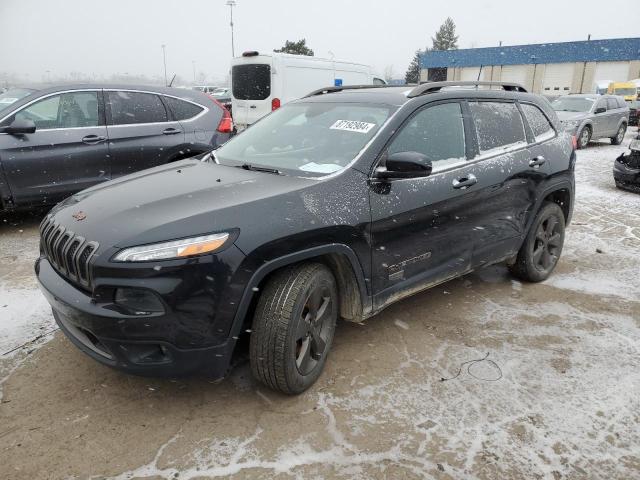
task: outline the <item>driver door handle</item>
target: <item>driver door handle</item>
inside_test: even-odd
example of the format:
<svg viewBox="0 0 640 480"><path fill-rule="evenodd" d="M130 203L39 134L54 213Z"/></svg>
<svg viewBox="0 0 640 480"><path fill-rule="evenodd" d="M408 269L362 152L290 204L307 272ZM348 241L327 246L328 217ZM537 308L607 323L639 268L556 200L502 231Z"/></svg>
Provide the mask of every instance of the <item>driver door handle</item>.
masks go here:
<svg viewBox="0 0 640 480"><path fill-rule="evenodd" d="M453 180L452 185L454 189L466 189L472 186L477 183L477 179L474 174L470 174L465 177L458 178Z"/></svg>
<svg viewBox="0 0 640 480"><path fill-rule="evenodd" d="M165 135L172 135L181 133L181 130L171 127L170 127L161 132Z"/></svg>
<svg viewBox="0 0 640 480"><path fill-rule="evenodd" d="M93 134L85 136L85 137L81 138L83 143L91 145L99 143L106 141L107 138L103 136L100 136Z"/></svg>
<svg viewBox="0 0 640 480"><path fill-rule="evenodd" d="M546 162L546 159L542 156L537 156L529 161L529 166L532 167L537 168L542 165Z"/></svg>

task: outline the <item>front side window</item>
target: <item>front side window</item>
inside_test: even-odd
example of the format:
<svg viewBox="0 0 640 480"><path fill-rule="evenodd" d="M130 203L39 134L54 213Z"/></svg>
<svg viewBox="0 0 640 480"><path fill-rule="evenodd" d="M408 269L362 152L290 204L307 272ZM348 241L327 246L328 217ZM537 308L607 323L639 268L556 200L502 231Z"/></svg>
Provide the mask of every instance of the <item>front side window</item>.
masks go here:
<svg viewBox="0 0 640 480"><path fill-rule="evenodd" d="M600 109L604 109L605 112L607 109L607 104L606 99L602 99L598 101L595 108L596 110Z"/></svg>
<svg viewBox="0 0 640 480"><path fill-rule="evenodd" d="M613 110L619 108L615 99L613 98L608 98L607 101L607 109L609 110Z"/></svg>
<svg viewBox="0 0 640 480"><path fill-rule="evenodd" d="M526 119L532 131L536 141L541 141L554 135L554 131L548 119L538 107L528 104L521 104L522 109Z"/></svg>
<svg viewBox="0 0 640 480"><path fill-rule="evenodd" d="M232 91L235 98L241 100L263 100L268 98L271 93L271 69L269 65L265 64L246 64L242 65L237 65L232 67Z"/></svg>
<svg viewBox="0 0 640 480"><path fill-rule="evenodd" d="M111 124L116 125L167 122L168 119L166 110L158 95L154 94L146 93L123 91L110 91L105 93L107 94L107 101L111 114Z"/></svg>
<svg viewBox="0 0 640 480"><path fill-rule="evenodd" d="M359 153L380 129L391 113L393 107L351 103L291 103L267 116L241 134L232 139L216 151L216 157L220 163L237 166L247 163L253 166L266 167L304 176L320 176L340 171L356 158Z"/></svg>
<svg viewBox="0 0 640 480"><path fill-rule="evenodd" d="M465 159L465 144L464 127L461 107L459 103L446 103L425 108L414 115L393 140L388 149L388 155L400 152L416 152L421 153L431 160L434 172L449 165L457 163Z"/></svg>
<svg viewBox="0 0 640 480"><path fill-rule="evenodd" d="M51 96L36 102L16 113L10 120L19 119L32 120L35 124L37 129L92 127L99 124L97 92L72 92Z"/></svg>
<svg viewBox="0 0 640 480"><path fill-rule="evenodd" d="M526 144L526 140L522 118L518 109L514 103L500 102L470 102L470 106L477 134L480 152L482 154L492 153L521 144Z"/></svg>

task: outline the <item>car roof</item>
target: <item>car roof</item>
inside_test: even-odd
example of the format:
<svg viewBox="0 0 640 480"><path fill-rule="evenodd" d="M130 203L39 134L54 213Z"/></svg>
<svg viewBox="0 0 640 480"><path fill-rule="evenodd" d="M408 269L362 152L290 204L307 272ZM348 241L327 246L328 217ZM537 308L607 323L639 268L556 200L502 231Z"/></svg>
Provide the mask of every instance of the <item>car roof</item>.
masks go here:
<svg viewBox="0 0 640 480"><path fill-rule="evenodd" d="M473 88L468 85L446 85L440 90L410 96L411 92L418 86L415 85L405 85L401 86L369 86L346 87L342 90L332 91L332 89L341 87L327 87L325 91L318 90L297 101L300 102L323 102L368 103L384 104L392 106L401 106L415 99L426 98L437 100L449 98L493 98L516 99L527 99L536 103L542 98L538 95L515 91L508 91L500 89Z"/></svg>
<svg viewBox="0 0 640 480"><path fill-rule="evenodd" d="M11 88L22 88L32 90L33 92L12 104L10 108L4 111L3 116L10 110L12 111L42 96L59 92L78 90L102 90L100 89L139 91L148 92L172 96L188 100L208 106L209 97L205 94L197 90L179 88L175 87L166 87L154 85L129 84L107 83L93 83L91 84L61 84L53 85L49 84L31 85L17 85Z"/></svg>

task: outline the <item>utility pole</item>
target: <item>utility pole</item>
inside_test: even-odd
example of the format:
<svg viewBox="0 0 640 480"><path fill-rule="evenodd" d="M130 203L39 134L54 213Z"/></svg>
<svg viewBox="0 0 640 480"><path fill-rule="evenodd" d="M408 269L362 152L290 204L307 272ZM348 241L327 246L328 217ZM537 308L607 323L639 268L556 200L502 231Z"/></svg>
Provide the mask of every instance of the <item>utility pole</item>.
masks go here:
<svg viewBox="0 0 640 480"><path fill-rule="evenodd" d="M167 45L163 44L161 46L163 53L164 74L165 86L167 86L167 77L166 58L166 46Z"/></svg>
<svg viewBox="0 0 640 480"><path fill-rule="evenodd" d="M193 74L193 79L194 85L196 82L196 69L195 64L196 64L195 60L192 60Z"/></svg>
<svg viewBox="0 0 640 480"><path fill-rule="evenodd" d="M227 0L226 5L230 7L230 17L231 37L232 57L235 57L234 40L234 32L233 13L233 9L235 5L236 7L236 1L234 0Z"/></svg>

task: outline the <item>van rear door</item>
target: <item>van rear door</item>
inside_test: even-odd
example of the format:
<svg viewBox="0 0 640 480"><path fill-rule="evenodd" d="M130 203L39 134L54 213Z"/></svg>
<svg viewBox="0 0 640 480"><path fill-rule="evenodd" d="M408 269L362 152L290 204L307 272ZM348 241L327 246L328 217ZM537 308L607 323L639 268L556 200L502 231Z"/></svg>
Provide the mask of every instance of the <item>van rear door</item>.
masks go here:
<svg viewBox="0 0 640 480"><path fill-rule="evenodd" d="M262 117L270 113L272 109L271 100L272 93L271 76L272 76L271 65L266 63L243 63L232 66L232 80L233 114L235 124L241 129L252 124Z"/></svg>

